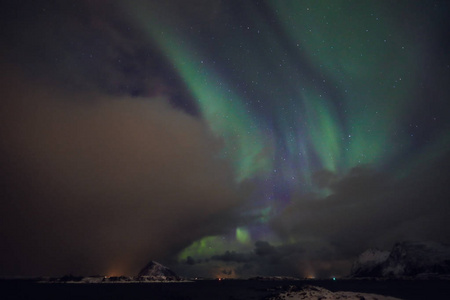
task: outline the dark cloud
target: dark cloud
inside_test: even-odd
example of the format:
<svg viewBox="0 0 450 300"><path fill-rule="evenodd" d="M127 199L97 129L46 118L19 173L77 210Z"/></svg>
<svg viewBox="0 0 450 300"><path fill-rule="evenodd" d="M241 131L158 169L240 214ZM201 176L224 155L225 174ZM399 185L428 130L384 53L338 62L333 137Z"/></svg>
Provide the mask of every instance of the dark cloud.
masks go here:
<svg viewBox="0 0 450 300"><path fill-rule="evenodd" d="M230 269L226 270L228 269L224 269L220 272L224 275L232 275L233 274L233 270Z"/></svg>
<svg viewBox="0 0 450 300"><path fill-rule="evenodd" d="M255 247L254 251L256 255L261 256L273 255L277 254L277 251L275 247L271 245L266 241L258 241L255 243Z"/></svg>
<svg viewBox="0 0 450 300"><path fill-rule="evenodd" d="M319 172L315 178L319 185L327 190L327 196L319 194L310 194L298 197L278 216L271 221L272 228L286 241L275 247L267 241L257 241L252 251L247 252L229 251L211 257L211 261L198 263L196 267L197 272L210 269L217 264L232 268L237 276L248 277L259 275L281 275L325 277L349 274L352 262L361 252L374 247L389 250L395 242L406 240L434 240L450 242L447 229L450 225L448 217L450 188L443 183L449 179L445 172L450 166L450 155L446 154L438 160L427 160L417 164L415 169L409 171L407 176L393 176L365 165L352 169L342 177L328 171ZM286 242L294 239L294 243Z"/></svg>
<svg viewBox="0 0 450 300"><path fill-rule="evenodd" d="M9 2L3 9L3 17L0 21L4 35L2 53L7 60L18 65L30 75L40 79L47 78L55 84L73 92L80 91L99 91L105 94L155 97L163 95L168 96L168 101L193 115L198 114L195 102L189 95L181 81L163 53L159 51L145 35L141 29L133 25L128 15L123 13L119 4L113 1L108 5L95 1L70 1L63 2L41 1Z"/></svg>
<svg viewBox="0 0 450 300"><path fill-rule="evenodd" d="M0 192L1 201L0 220L1 255L0 263L2 275L51 275L68 273L85 274L113 272L129 274L136 272L150 259L163 259L172 256L192 241L205 235L217 233L226 227L230 211L242 200L227 162L217 158L221 143L213 138L202 121L170 106L165 99L119 98L89 93L69 94L51 85L37 84L16 74L11 67L1 80L0 138L1 163Z"/></svg>
<svg viewBox="0 0 450 300"><path fill-rule="evenodd" d="M246 252L228 251L222 254L212 256L210 261L202 262L198 264L204 269L211 269L211 266L216 264L223 265L233 270L237 277L249 277L261 275L269 276L276 275L283 275L298 276L304 273L303 265L305 256L305 251L301 244L295 244L275 246L266 241L256 241L254 245L253 251Z"/></svg>
<svg viewBox="0 0 450 300"><path fill-rule="evenodd" d="M186 264L191 265L193 265L197 262L190 256L189 255L186 259Z"/></svg>
<svg viewBox="0 0 450 300"><path fill-rule="evenodd" d="M211 257L211 259L216 260L218 260L226 262L239 262L237 263L244 262L248 262L254 259L253 255L250 253L238 253L234 251L226 251L224 254L220 255L215 255Z"/></svg>
<svg viewBox="0 0 450 300"><path fill-rule="evenodd" d="M311 260L329 261L342 260L350 261L359 253L370 247L390 248L394 242L404 240L432 240L449 241L446 228L450 225L447 212L450 208L448 201L450 190L443 182L449 179L445 172L449 165L449 154L443 159L418 166L405 177L397 179L387 173L372 169L367 166L355 168L340 178L327 172L320 173L322 182L328 182L329 196L311 195L297 198L282 214L273 219L272 226L285 239L294 238L308 249L307 258Z"/></svg>

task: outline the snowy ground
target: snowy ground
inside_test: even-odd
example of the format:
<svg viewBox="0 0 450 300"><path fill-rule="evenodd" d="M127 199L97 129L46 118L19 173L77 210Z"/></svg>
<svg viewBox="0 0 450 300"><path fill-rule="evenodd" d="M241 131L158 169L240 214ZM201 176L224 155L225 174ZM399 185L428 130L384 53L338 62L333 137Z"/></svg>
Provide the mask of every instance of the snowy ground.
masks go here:
<svg viewBox="0 0 450 300"><path fill-rule="evenodd" d="M295 287L288 291L284 292L277 296L271 298L268 300L297 300L301 299L314 300L331 300L336 299L359 300L399 300L399 298L374 294L363 293L355 292L344 292L340 291L336 292L332 292L324 288L313 286L308 285L299 290L296 290Z"/></svg>

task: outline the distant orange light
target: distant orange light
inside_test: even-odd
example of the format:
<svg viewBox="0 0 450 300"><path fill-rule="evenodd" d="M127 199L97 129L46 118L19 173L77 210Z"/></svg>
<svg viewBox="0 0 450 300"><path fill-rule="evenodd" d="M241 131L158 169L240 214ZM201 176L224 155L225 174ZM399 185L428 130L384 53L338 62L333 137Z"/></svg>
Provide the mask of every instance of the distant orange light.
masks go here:
<svg viewBox="0 0 450 300"><path fill-rule="evenodd" d="M118 277L123 275L124 274L120 269L116 268L113 268L109 270L105 276L107 278L114 277Z"/></svg>

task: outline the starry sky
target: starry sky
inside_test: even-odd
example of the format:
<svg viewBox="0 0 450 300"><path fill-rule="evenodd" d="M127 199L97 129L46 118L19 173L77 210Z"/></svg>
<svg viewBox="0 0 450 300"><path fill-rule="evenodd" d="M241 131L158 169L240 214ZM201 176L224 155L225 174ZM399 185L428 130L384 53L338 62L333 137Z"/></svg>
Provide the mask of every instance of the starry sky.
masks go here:
<svg viewBox="0 0 450 300"><path fill-rule="evenodd" d="M79 274L134 275L150 260L162 261L182 276L227 277L244 278L259 275L289 275L303 277L345 276L349 273L353 259L369 247L389 250L396 241L408 240L450 242L450 192L448 171L450 164L450 43L448 38L450 5L447 1L358 1L354 0L292 1L177 0L163 1L69 1L7 1L1 4L0 159L0 276L29 276Z"/></svg>

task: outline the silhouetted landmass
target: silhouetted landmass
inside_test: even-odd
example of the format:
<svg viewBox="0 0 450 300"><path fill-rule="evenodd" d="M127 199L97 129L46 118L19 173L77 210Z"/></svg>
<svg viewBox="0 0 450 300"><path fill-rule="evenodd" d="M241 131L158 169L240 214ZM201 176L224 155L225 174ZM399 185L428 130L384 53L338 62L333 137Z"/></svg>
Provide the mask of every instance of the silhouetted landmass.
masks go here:
<svg viewBox="0 0 450 300"><path fill-rule="evenodd" d="M382 277L380 278L391 277L397 278L406 277L418 277L423 279L430 278L439 278L450 277L450 246L435 242L401 242L395 244L390 252L370 249L361 254L352 266L352 277Z"/></svg>

